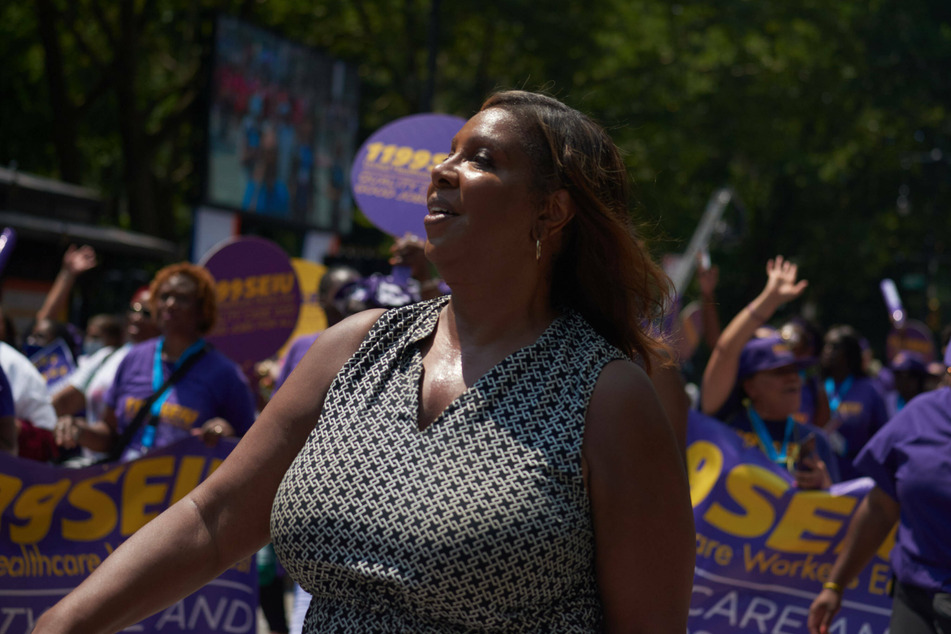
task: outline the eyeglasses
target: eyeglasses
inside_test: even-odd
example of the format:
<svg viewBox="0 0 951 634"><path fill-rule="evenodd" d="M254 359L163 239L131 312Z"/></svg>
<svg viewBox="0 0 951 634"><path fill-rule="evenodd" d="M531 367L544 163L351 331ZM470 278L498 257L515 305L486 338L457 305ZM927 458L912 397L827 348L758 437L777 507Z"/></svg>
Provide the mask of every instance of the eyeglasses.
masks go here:
<svg viewBox="0 0 951 634"><path fill-rule="evenodd" d="M147 318L151 318L151 312L148 306L144 304L139 302L135 302L129 306L129 312L132 313L141 314Z"/></svg>

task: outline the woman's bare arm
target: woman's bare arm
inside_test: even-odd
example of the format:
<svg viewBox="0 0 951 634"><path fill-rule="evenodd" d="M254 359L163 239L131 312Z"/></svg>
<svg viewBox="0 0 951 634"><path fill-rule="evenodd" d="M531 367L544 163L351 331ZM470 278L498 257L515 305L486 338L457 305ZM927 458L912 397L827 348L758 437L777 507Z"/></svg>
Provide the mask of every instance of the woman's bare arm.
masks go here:
<svg viewBox="0 0 951 634"><path fill-rule="evenodd" d="M337 372L358 347L381 311L368 311L345 320L321 336L226 461L205 482L125 542L87 580L41 617L35 632L115 632L133 624L197 590L239 560L254 553L269 540L269 516L274 496L284 473L301 448L319 416L324 397Z"/></svg>
<svg viewBox="0 0 951 634"><path fill-rule="evenodd" d="M674 434L648 378L641 369L632 363L617 361L606 366L593 393L587 416L583 450L595 535L597 579L605 613L605 632L681 633L686 631L694 568L695 533L686 472Z"/></svg>

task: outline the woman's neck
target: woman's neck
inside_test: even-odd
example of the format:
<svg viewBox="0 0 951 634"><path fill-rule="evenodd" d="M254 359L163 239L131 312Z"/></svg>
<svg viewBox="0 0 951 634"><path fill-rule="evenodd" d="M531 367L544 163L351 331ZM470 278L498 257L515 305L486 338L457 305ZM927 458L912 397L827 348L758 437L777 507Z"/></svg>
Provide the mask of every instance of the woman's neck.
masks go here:
<svg viewBox="0 0 951 634"><path fill-rule="evenodd" d="M458 284L452 287L452 295L444 313L453 336L464 345L489 345L504 340L518 340L528 337L532 342L550 325L557 313L551 306L547 293L539 292L521 293L486 285Z"/></svg>
<svg viewBox="0 0 951 634"><path fill-rule="evenodd" d="M767 407L765 407L761 404L751 403L751 409L764 421L786 421L790 413L785 413L771 410Z"/></svg>
<svg viewBox="0 0 951 634"><path fill-rule="evenodd" d="M162 350L162 356L164 361L177 361L182 354L192 345L198 341L201 337L197 332L192 335L186 335L178 333L165 334Z"/></svg>

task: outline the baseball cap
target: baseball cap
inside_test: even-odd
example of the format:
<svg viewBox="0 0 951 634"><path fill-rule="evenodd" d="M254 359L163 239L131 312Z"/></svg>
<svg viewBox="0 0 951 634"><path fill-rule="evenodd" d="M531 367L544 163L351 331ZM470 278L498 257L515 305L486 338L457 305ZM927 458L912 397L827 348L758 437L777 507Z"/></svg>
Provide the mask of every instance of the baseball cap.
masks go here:
<svg viewBox="0 0 951 634"><path fill-rule="evenodd" d="M738 376L738 380L742 380L758 372L789 366L794 366L800 369L814 364L815 359L808 358L800 359L795 356L790 346L782 337L776 336L751 339L745 344L740 356Z"/></svg>
<svg viewBox="0 0 951 634"><path fill-rule="evenodd" d="M923 356L916 352L905 350L900 350L892 359L890 363L891 369L895 372L911 372L919 374L927 374L927 365Z"/></svg>

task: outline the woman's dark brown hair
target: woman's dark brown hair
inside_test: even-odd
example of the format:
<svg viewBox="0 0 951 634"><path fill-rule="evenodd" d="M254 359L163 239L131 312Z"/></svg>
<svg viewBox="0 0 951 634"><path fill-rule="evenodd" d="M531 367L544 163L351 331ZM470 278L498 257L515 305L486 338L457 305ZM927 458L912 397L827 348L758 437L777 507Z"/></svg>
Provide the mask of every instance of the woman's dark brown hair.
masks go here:
<svg viewBox="0 0 951 634"><path fill-rule="evenodd" d="M211 331L217 320L217 301L215 280L208 270L203 267L186 262L182 262L164 267L158 271L150 284L150 308L153 315L158 315L159 287L175 275L183 275L193 280L197 284L196 298L199 308L199 320L198 329L201 334L206 334Z"/></svg>
<svg viewBox="0 0 951 634"><path fill-rule="evenodd" d="M524 146L534 165L537 190L542 197L564 187L576 205L576 213L563 232L562 248L555 258L552 285L552 303L575 308L607 340L634 358L641 357L649 370L652 357L670 358L668 348L651 333L651 324L663 314L670 289L669 279L650 256L635 231L629 208L629 176L620 152L604 129L585 115L546 95L522 91L506 91L491 95L480 109L500 108L515 116L522 130Z"/></svg>

